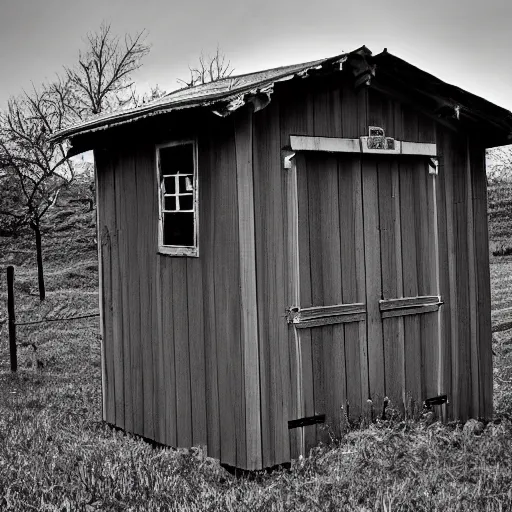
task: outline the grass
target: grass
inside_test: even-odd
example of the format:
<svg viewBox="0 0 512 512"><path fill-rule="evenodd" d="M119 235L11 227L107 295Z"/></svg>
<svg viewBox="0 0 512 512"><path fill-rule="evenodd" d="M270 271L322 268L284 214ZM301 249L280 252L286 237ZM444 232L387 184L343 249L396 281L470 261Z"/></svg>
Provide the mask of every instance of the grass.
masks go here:
<svg viewBox="0 0 512 512"><path fill-rule="evenodd" d="M488 424L480 436L463 429L461 425L395 420L380 421L365 429L350 430L329 446L319 447L307 458L293 462L291 469L258 474L250 478L235 478L200 449L180 450L157 448L108 427L101 422L100 344L97 319L19 327L19 373L13 376L9 370L6 328L0 333L0 511L181 510L276 510L352 510L357 511L512 510L512 330L497 332L492 336L495 359L494 381L496 421ZM32 238L1 239L0 268L15 263L18 320L38 318L48 314L82 314L97 310L97 275L94 214L82 212L78 207L56 207L47 225L58 225L58 231L49 230L43 238L48 297L43 306L39 306L36 294L36 277ZM506 321L506 308L512 307L512 256L491 256L493 322ZM512 189L490 189L491 241L512 246ZM0 273L0 301L5 299L5 276ZM0 308L0 321L6 312Z"/></svg>

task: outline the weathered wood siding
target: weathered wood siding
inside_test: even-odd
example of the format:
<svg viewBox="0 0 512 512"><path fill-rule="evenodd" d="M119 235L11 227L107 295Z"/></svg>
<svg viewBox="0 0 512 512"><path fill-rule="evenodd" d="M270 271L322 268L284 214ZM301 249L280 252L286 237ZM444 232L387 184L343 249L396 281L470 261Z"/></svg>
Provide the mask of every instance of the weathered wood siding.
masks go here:
<svg viewBox="0 0 512 512"><path fill-rule="evenodd" d="M258 306L260 346L263 463L267 466L288 460L288 445L279 442L287 436L287 420L336 410L333 405L344 404L344 410L330 416L332 431L337 431L341 414L348 410L353 419L364 413L368 398L373 398L376 412L386 394L400 410L435 394L448 394L449 404L438 411L446 418L490 417L492 409L492 376L489 283L484 149L471 140L404 103L371 89L355 92L347 80L309 81L277 87L270 105L254 115L254 156ZM315 177L314 162L309 163L308 188L297 199L302 207L310 201L321 205L317 217L299 216L298 237L309 237L303 243L332 245L329 255L301 252L299 267L310 269L300 274L301 307L317 305L320 295L331 303L356 301L365 291L363 255L356 253L363 220L357 218L357 202L363 199L352 191L360 189L363 175L366 189L373 187L380 200L373 216L367 207L368 219L380 233L380 243L373 248L382 268L382 297L435 294L433 275L438 276L442 302L440 312L385 319L372 336L373 345L366 338L366 330L357 322L301 330L300 359L292 329L286 325L285 310L294 303L290 282L289 232L294 221L287 206L286 172L283 168L281 149L288 147L290 134L355 138L367 134L368 124L384 127L387 136L406 141L437 143L441 163L434 187L428 185L425 173L415 172L414 164L401 174L379 161L377 173L346 170L338 174L339 185ZM306 449L327 436L321 425L289 430L291 457L299 455L301 442ZM423 233L413 249L418 253L405 267L397 259L411 247L400 247L401 236L415 237L415 232ZM438 225L431 222L425 229L418 229L423 217L430 218L435 204ZM329 224L334 217L323 213L338 208L340 213L335 225ZM429 242L438 238L438 262ZM364 250L370 251L375 237L367 237ZM297 388L297 372L302 379L301 397ZM324 169L335 158L324 155ZM341 245L337 243L332 233L341 233ZM400 190L403 201L392 202ZM441 338L441 345L430 343L434 338ZM343 273L344 264L353 271ZM375 334L381 339L375 346ZM296 155L297 167L302 156ZM334 264L338 257L344 263Z"/></svg>
<svg viewBox="0 0 512 512"><path fill-rule="evenodd" d="M171 446L184 447L208 445L208 454L227 464L244 468L247 460L244 376L241 329L240 278L238 208L234 126L232 119L226 123L217 122L198 136L199 158L200 258L171 257L157 254L157 194L154 144L132 143L123 148L96 151L100 216L99 225L102 264L105 380L105 420L131 432Z"/></svg>
<svg viewBox="0 0 512 512"><path fill-rule="evenodd" d="M445 392L450 402L440 410L445 419L492 415L492 360L484 150L474 141L405 104L369 88L356 92L342 73L329 79L311 78L277 84L270 105L253 115L247 109L221 120L207 115L182 134L176 122L173 136L158 135L147 144L136 139L120 147L96 151L101 262L104 395L104 416L108 422L170 446L207 445L208 454L229 465L251 469L287 462L327 436L324 426L315 425L289 430L287 421L324 413L335 434L345 413L354 419L368 412L371 397L377 410L386 394L403 410L408 389L417 400ZM199 258L157 255L157 194L154 143L197 136L199 152ZM382 160L366 161L364 170L353 158L295 156L298 185L291 186L289 171L283 170L283 153L291 134L351 138L367 135L368 125L383 126L387 135L400 140L437 143L440 164L434 187L412 166L403 172ZM302 306L364 302L369 287L383 298L432 293L432 272L437 276L442 302L440 313L390 318L369 325L361 320L301 330L300 339L285 317L289 306ZM419 232L415 256L402 263L402 238ZM368 282L365 264L369 261L381 269L381 282ZM294 285L294 243L303 248L298 254L299 286ZM424 216L431 216L435 204L438 222L418 230ZM362 206L367 193L379 198L376 204ZM438 237L437 261L428 243ZM365 234L363 225L381 234L376 237ZM297 212L290 205L295 193L298 199ZM442 343L429 343L435 333Z"/></svg>

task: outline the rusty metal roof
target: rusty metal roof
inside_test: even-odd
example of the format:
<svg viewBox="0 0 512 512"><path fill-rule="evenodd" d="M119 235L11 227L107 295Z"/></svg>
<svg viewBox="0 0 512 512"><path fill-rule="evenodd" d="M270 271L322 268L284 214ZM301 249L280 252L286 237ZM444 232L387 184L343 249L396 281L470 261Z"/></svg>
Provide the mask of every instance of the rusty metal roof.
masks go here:
<svg viewBox="0 0 512 512"><path fill-rule="evenodd" d="M296 76L306 76L308 71L321 66L326 63L344 62L347 54L342 54L335 57L261 71L237 76L233 76L208 83L184 88L170 93L158 99L138 107L95 116L85 121L60 131L53 136L53 140L60 140L77 135L104 129L145 117L181 109L212 105L222 103L225 107L222 112L218 111L219 115L224 115L237 108L243 104L243 97L248 94L269 93L273 85L277 82L290 79Z"/></svg>

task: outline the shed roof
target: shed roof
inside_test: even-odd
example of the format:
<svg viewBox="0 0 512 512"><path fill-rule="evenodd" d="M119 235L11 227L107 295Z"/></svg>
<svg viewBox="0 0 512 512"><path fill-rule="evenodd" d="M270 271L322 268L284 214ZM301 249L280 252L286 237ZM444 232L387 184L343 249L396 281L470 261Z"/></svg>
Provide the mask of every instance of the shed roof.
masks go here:
<svg viewBox="0 0 512 512"><path fill-rule="evenodd" d="M273 86L276 82L290 79L296 76L306 75L309 70L319 67L328 62L343 62L346 53L335 57L298 64L286 66L220 79L216 81L176 90L158 99L138 107L94 116L85 121L60 131L55 135L55 139L62 139L89 132L107 128L130 121L175 110L233 102L250 93L256 94Z"/></svg>
<svg viewBox="0 0 512 512"><path fill-rule="evenodd" d="M356 78L361 75L361 68L366 70L365 76L376 75L372 80L372 85L384 83L393 88L411 93L415 96L427 102L436 115L460 118L462 116L475 122L489 125L500 134L500 142L495 145L504 144L504 140L512 139L512 113L484 99L443 81L391 54L386 50L375 56L364 46L356 50L328 58L225 78L212 82L174 91L156 100L135 108L97 115L85 121L60 131L53 136L54 140L72 139L77 136L101 130L143 118L177 110L208 106L216 113L223 116L228 114L258 96L269 98L259 106L264 106L269 100L275 83L297 77L306 77L320 69L329 72L339 71L347 60L355 59L360 62L352 71Z"/></svg>

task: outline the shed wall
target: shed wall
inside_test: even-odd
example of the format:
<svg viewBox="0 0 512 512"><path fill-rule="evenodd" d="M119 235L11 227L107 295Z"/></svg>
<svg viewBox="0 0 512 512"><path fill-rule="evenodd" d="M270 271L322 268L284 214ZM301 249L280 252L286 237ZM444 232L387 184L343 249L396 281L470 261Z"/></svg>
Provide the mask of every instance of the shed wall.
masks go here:
<svg viewBox="0 0 512 512"><path fill-rule="evenodd" d="M404 358L410 375L416 375L421 396L415 398L423 400L434 391L448 395L449 402L442 410L445 419L489 418L492 413L492 363L490 317L490 304L484 149L466 135L455 132L445 124L423 114L410 105L371 89L363 89L355 93L351 84L338 80L318 80L312 86L313 79L277 88L269 106L254 115L254 156L258 305L260 348L263 466L269 466L288 460L288 444L282 442L289 432L291 458L299 456L303 445L307 448L326 438L324 426L313 425L288 431L287 421L300 417L297 407L297 372L301 373L303 389L303 410L306 416L322 413L318 390L335 386L345 406L348 400L356 418L367 406L366 399L376 397L367 368L381 368L393 372L387 375L388 386L401 377L392 375L398 367L396 358ZM436 189L440 261L442 351L421 341L421 333L429 321L413 315L406 319L407 329L416 329L420 336L415 347L419 355L412 357L409 349L399 355L398 333L384 333L390 339L383 351L370 351L368 356L348 342L359 337L357 324L351 323L313 329L301 341L301 362L297 361L293 327L288 327L284 315L286 308L294 303L287 240L293 219L287 218L286 172L283 168L281 149L289 145L289 135L302 135L352 138L367 134L368 125L382 126L388 136L407 141L437 143L440 160ZM346 381L337 383L324 358L325 339L331 339L340 344L340 367L336 377ZM328 282L334 277L327 264L324 270L317 265L312 279ZM421 280L422 261L419 257L415 272ZM315 240L317 228L305 234ZM309 230L309 226L299 226L299 231ZM342 251L346 251L347 240L343 240ZM385 394L392 394L392 389L385 389Z"/></svg>
<svg viewBox="0 0 512 512"><path fill-rule="evenodd" d="M198 136L199 158L199 258L171 257L157 254L157 194L154 145L133 141L122 148L116 147L95 152L97 168L102 275L104 350L104 396L106 421L134 433L167 445L181 447L208 445L208 454L232 466L245 467L247 457L241 329L238 212L234 131L232 121L205 128Z"/></svg>

